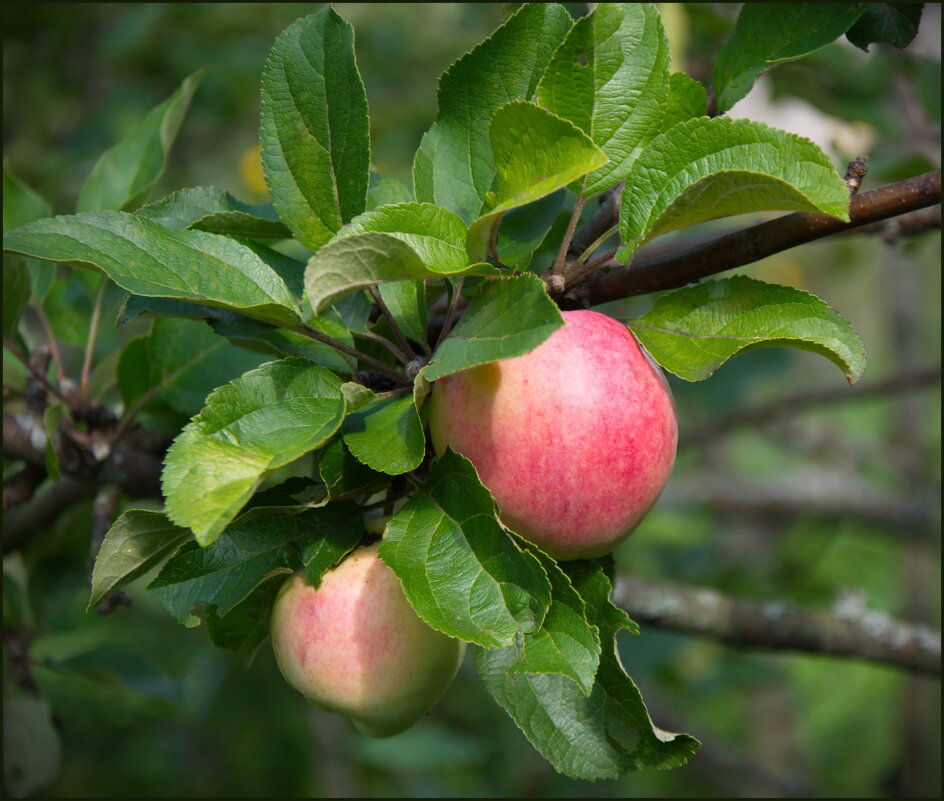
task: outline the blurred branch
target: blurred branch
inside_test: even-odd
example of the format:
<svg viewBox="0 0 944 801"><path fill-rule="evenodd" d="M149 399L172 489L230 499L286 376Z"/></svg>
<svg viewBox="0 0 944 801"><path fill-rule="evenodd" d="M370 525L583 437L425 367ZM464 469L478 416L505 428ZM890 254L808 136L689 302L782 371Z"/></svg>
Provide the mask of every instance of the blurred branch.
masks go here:
<svg viewBox="0 0 944 801"><path fill-rule="evenodd" d="M94 495L96 488L94 483L74 480L70 478L63 478L58 481L41 488L27 504L17 507L5 513L3 527L3 554L8 553L20 547L32 537L50 526L62 513L76 504Z"/></svg>
<svg viewBox="0 0 944 801"><path fill-rule="evenodd" d="M851 519L874 525L885 526L910 537L926 534L935 522L926 499L889 493L873 485L836 473L807 469L801 474L790 477L782 476L768 483L744 480L738 476L701 473L690 479L672 480L667 487L660 502L669 506L704 504L719 510L770 517L781 515L801 515L814 517Z"/></svg>
<svg viewBox="0 0 944 801"><path fill-rule="evenodd" d="M3 510L6 511L13 507L28 501L47 475L44 469L28 462L23 468L4 478L3 485Z"/></svg>
<svg viewBox="0 0 944 801"><path fill-rule="evenodd" d="M917 210L897 217L855 228L849 233L871 233L880 234L886 243L893 244L905 236L929 230L941 229L941 208L937 206Z"/></svg>
<svg viewBox="0 0 944 801"><path fill-rule="evenodd" d="M93 437L89 444L62 435L57 448L63 479L36 494L31 502L10 512L4 522L4 552L16 547L35 529L49 525L61 511L95 493L95 484L117 484L133 497L160 498L161 455L140 450L110 449L98 450L104 442ZM4 412L3 417L3 447L6 458L21 460L37 468L45 468L45 433L41 428L41 421L31 416L19 416Z"/></svg>
<svg viewBox="0 0 944 801"><path fill-rule="evenodd" d="M721 236L704 243L649 257L642 251L627 267L612 261L602 266L561 298L561 308L572 308L583 303L594 305L622 298L681 287L715 274L758 261L766 257L826 236L857 228L938 204L941 200L941 172L936 171L853 196L850 205L850 222L844 222L828 216L804 213L794 213Z"/></svg>
<svg viewBox="0 0 944 801"><path fill-rule="evenodd" d="M941 668L941 634L927 627L896 620L886 614L866 609L860 596L846 595L839 598L830 613L781 603L754 604L731 598L711 589L648 581L620 574L617 581L614 601L640 623L705 637L733 646L812 653L871 661L919 673L939 676Z"/></svg>
<svg viewBox="0 0 944 801"><path fill-rule="evenodd" d="M941 368L936 366L903 371L882 380L863 385L805 391L764 405L736 410L724 416L698 425L680 434L679 446L700 445L716 440L735 429L770 424L815 407L891 395L895 396L924 389L941 382Z"/></svg>

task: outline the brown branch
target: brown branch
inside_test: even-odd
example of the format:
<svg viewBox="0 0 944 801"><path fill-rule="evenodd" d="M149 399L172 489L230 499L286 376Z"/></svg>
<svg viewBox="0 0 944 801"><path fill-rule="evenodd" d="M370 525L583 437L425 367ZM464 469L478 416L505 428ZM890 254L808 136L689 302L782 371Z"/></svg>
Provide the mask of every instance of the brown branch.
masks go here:
<svg viewBox="0 0 944 801"><path fill-rule="evenodd" d="M903 237L929 230L941 229L941 206L934 206L915 211L896 217L856 228L848 233L873 233L881 235L884 241L889 244L893 244Z"/></svg>
<svg viewBox="0 0 944 801"><path fill-rule="evenodd" d="M705 637L733 646L812 653L865 660L919 673L939 676L941 668L941 634L931 628L894 619L883 613L866 609L860 598L851 595L840 598L829 613L783 603L751 603L731 598L711 589L656 582L619 575L613 600L637 622Z"/></svg>
<svg viewBox="0 0 944 801"><path fill-rule="evenodd" d="M93 482L119 484L131 497L160 499L160 478L162 467L162 454L121 448L105 449L101 461L95 456L94 449L105 442L93 437L91 451L68 437L63 437L59 454L59 465L63 475L84 484ZM14 415L5 411L3 415L3 443L4 453L7 458L19 459L38 467L45 467L45 434L37 428L33 419Z"/></svg>
<svg viewBox="0 0 944 801"><path fill-rule="evenodd" d="M40 467L33 464L27 463L19 470L4 478L3 485L3 510L6 511L27 501L32 497L36 489L46 477L46 471Z"/></svg>
<svg viewBox="0 0 944 801"><path fill-rule="evenodd" d="M611 262L599 269L574 288L583 290L592 305L632 296L681 287L709 276L755 262L766 257L826 236L846 231L941 203L941 172L937 171L853 196L850 206L850 222L843 222L832 217L803 213L794 213L713 239L708 242L648 258L638 256L628 267ZM566 309L571 301L564 295L561 305Z"/></svg>
<svg viewBox="0 0 944 801"><path fill-rule="evenodd" d="M45 460L42 448L45 444L45 433L40 440L33 441L35 430L30 424L30 419L7 412L3 412L3 451L6 458L23 460L38 467L44 467Z"/></svg>
<svg viewBox="0 0 944 801"><path fill-rule="evenodd" d="M399 326L394 315L391 312L385 303L379 290L379 286L375 285L368 288L372 298L380 311L386 319L396 339L403 357L406 360L401 363L406 364L410 361L416 358L416 354L413 350L407 338Z"/></svg>
<svg viewBox="0 0 944 801"><path fill-rule="evenodd" d="M22 546L32 537L46 529L65 511L74 505L94 495L96 488L93 483L79 481L69 478L62 478L58 482L47 485L39 490L29 503L11 510L4 515L3 532L3 553L5 554Z"/></svg>
<svg viewBox="0 0 944 801"><path fill-rule="evenodd" d="M412 383L404 374L372 356L349 346L313 328L306 326L299 326L290 330L292 330L316 341L329 346L369 365L374 369L386 374L400 385L408 385Z"/></svg>
<svg viewBox="0 0 944 801"><path fill-rule="evenodd" d="M787 417L796 415L814 407L891 395L898 395L921 390L941 382L941 368L936 366L901 372L870 384L805 391L764 405L738 410L680 432L679 446L700 445L713 441L736 429L773 424Z"/></svg>
<svg viewBox="0 0 944 801"><path fill-rule="evenodd" d="M672 479L659 502L669 506L705 505L720 511L731 511L741 515L753 515L765 518L802 515L827 519L849 519L890 529L904 537L919 538L927 534L935 523L929 500L916 493L906 495L884 491L871 484L831 472L808 469L803 472L766 482L746 480L736 476L702 473L688 479Z"/></svg>

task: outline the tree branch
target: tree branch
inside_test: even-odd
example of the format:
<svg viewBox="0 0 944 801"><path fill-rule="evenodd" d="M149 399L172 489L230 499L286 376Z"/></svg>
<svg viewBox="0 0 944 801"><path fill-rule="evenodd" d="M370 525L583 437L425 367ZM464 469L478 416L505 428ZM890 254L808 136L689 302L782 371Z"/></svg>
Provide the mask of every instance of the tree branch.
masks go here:
<svg viewBox="0 0 944 801"><path fill-rule="evenodd" d="M699 445L716 440L733 430L748 427L768 425L815 407L850 401L900 394L922 390L941 381L941 366L913 370L907 370L869 384L847 387L809 390L763 405L740 409L680 432L679 446Z"/></svg>
<svg viewBox="0 0 944 801"><path fill-rule="evenodd" d="M903 536L920 538L928 533L935 523L926 498L887 492L867 482L857 481L831 471L807 469L804 473L764 482L715 473L700 473L689 479L673 479L668 485L660 501L668 506L706 505L716 509L736 512L740 515L758 515L764 517L804 515L817 518L858 520L866 524L889 528Z"/></svg>
<svg viewBox="0 0 944 801"><path fill-rule="evenodd" d="M96 490L95 484L62 477L58 482L44 486L35 494L30 502L5 513L3 528L3 553L5 554L20 547L32 537L46 529L57 519L60 514L79 502L92 497Z"/></svg>
<svg viewBox="0 0 944 801"><path fill-rule="evenodd" d="M939 676L941 668L941 634L928 627L896 620L886 614L866 609L860 596L846 595L839 598L830 613L782 603L755 604L727 597L712 589L656 582L620 575L617 582L614 601L640 623L710 638L731 646L811 653L865 660L919 673Z"/></svg>
<svg viewBox="0 0 944 801"><path fill-rule="evenodd" d="M941 203L941 172L936 171L851 197L850 223L816 214L794 213L719 237L706 242L662 255L647 257L643 251L628 267L609 261L561 298L561 308L576 308L581 294L592 305L632 296L681 287L709 276L755 262L766 257L826 236L846 231Z"/></svg>

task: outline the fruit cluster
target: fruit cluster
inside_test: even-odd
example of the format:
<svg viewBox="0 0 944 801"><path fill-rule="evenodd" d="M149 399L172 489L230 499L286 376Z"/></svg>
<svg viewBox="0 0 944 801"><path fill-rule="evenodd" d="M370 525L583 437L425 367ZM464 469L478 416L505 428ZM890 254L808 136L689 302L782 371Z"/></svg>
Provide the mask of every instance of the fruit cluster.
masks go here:
<svg viewBox="0 0 944 801"><path fill-rule="evenodd" d="M441 379L434 385L430 410L430 434L439 456L449 447L468 458L495 499L502 523L558 560L595 558L610 552L629 536L658 497L671 472L676 452L677 424L673 400L665 377L624 324L594 311L563 312L565 325L525 356L485 364ZM395 574L378 558L379 543L355 550L314 589L298 574L287 581L276 599L270 632L277 660L285 679L315 705L347 716L366 734L385 738L407 729L435 705L456 675L466 644L430 628L413 611Z"/></svg>

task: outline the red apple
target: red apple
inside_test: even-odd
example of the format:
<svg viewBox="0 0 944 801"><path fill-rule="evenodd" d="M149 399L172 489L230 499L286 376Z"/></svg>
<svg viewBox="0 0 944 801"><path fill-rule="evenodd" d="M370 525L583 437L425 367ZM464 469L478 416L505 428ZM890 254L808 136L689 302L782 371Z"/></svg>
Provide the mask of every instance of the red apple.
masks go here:
<svg viewBox="0 0 944 801"><path fill-rule="evenodd" d="M662 373L626 326L606 315L592 311L564 311L565 324L536 349L522 356L490 363L439 379L432 388L430 430L436 452L441 455L448 446L468 458L497 502L503 523L559 560L593 558L610 552L632 532L659 496L670 475L676 453L677 423L671 392Z"/></svg>
<svg viewBox="0 0 944 801"><path fill-rule="evenodd" d="M276 660L286 681L317 707L350 717L363 733L377 737L393 736L410 727L436 704L455 677L465 649L465 643L433 630L417 616L405 597L398 578L378 557L379 543L353 551L337 568L326 573L319 588L308 586L300 573L288 578L277 596L271 619L271 636Z"/></svg>

